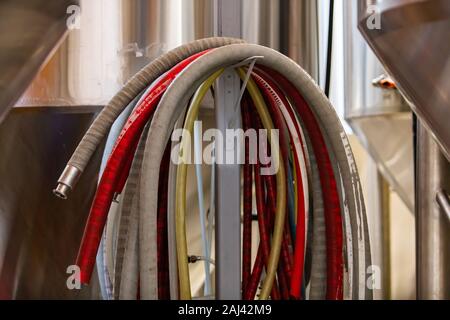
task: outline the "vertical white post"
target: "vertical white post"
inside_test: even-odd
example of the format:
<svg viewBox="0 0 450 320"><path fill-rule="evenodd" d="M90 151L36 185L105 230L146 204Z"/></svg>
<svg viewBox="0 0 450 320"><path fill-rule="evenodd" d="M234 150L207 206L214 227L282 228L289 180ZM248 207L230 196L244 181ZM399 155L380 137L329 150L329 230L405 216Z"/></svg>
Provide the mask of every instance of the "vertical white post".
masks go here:
<svg viewBox="0 0 450 320"><path fill-rule="evenodd" d="M216 164L216 226L216 298L221 300L232 299L241 299L241 234L240 211L240 166L237 162L232 164L226 164L227 144L225 139L222 150L216 149L216 154L222 153L223 157L219 156L215 158L224 159L223 163ZM240 126L240 121L231 121L240 117L240 108L234 108L240 92L240 81L233 69L227 69L216 83L215 87L216 115L216 126L225 136L226 129L235 129L230 127L231 123L235 122L234 127ZM241 37L241 0L216 0L214 7L214 27L216 36ZM235 112L239 113L237 118Z"/></svg>

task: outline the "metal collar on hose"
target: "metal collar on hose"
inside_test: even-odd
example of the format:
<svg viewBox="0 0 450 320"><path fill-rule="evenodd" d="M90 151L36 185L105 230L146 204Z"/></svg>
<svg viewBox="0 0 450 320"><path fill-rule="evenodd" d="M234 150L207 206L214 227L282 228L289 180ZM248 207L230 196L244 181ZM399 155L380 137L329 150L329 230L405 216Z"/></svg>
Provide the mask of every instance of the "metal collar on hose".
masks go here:
<svg viewBox="0 0 450 320"><path fill-rule="evenodd" d="M160 102L153 116L146 141L141 176L139 203L139 271L141 299L152 299L156 297L154 278L156 253L154 249L156 236L155 228L158 204L158 186L160 166L164 151L175 123L184 110L188 100L200 84L216 70L231 66L252 56L264 56L257 62L286 78L305 99L312 110L319 125L320 130L329 147L330 157L335 160L332 170L336 181L342 181L342 186L338 184L344 206L342 212L343 219L348 216L348 222L352 229L346 235L351 237L351 248L347 248L354 264L350 277L352 298L361 299L371 298L371 292L366 286L367 275L365 270L370 264L370 249L368 243L367 224L361 188L357 171L351 148L343 128L332 106L308 74L293 61L272 49L256 45L242 44L240 39L212 38L195 42L179 48L157 59L142 70L117 94L94 122L81 142L62 175L55 193L63 197L72 189L89 160L117 117L129 102L162 73L172 68L175 64L197 52L210 48L216 48L188 66L169 87Z"/></svg>

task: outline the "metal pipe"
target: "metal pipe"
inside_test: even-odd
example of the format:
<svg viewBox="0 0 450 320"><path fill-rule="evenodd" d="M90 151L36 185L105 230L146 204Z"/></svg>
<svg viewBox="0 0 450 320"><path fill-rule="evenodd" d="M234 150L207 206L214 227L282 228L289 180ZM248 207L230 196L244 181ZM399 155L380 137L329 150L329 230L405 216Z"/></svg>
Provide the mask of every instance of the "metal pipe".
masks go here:
<svg viewBox="0 0 450 320"><path fill-rule="evenodd" d="M450 299L450 275L449 271L450 263L450 224L443 210L436 200L439 190L450 188L450 176L449 163L439 149L437 144L421 122L418 127L416 191L416 210L417 254L416 258L417 276L417 299Z"/></svg>

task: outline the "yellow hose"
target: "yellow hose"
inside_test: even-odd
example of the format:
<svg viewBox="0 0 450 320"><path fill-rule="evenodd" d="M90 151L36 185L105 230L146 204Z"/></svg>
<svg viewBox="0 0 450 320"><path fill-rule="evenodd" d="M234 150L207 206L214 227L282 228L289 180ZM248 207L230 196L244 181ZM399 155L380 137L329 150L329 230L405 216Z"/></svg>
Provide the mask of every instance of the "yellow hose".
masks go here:
<svg viewBox="0 0 450 320"><path fill-rule="evenodd" d="M198 115L200 104L206 94L213 83L222 73L224 69L220 69L208 78L199 88L192 99L186 118L184 128L185 129L180 146L180 155L181 161L177 170L176 195L176 235L177 255L179 275L179 281L180 299L185 300L191 299L190 278L189 273L185 218L186 214L186 202L187 156L190 151L190 138L192 134L194 126L194 122ZM285 173L283 163L280 159L279 145L274 144L272 151L273 161L278 164L277 179L277 199L275 225L272 243L272 248L269 257L268 266L260 295L260 299L266 299L268 298L274 282L280 254L283 231L284 227L286 199L285 179ZM247 88L261 118L264 127L269 130L268 137L270 143L271 141L271 132L274 128L269 112L262 96L253 80L250 78L247 85ZM237 70L240 77L244 80L246 72L242 67Z"/></svg>
<svg viewBox="0 0 450 320"><path fill-rule="evenodd" d="M179 296L181 300L189 300L192 298L191 293L188 260L185 217L186 215L186 191L187 169L187 156L190 152L190 138L192 135L195 120L197 117L201 102L215 80L222 74L224 70L220 69L211 76L199 87L192 100L187 113L180 148L180 155L181 161L177 168L176 187L176 245L179 276Z"/></svg>
<svg viewBox="0 0 450 320"><path fill-rule="evenodd" d="M278 170L276 174L277 191L276 210L275 223L271 249L266 274L260 294L260 299L264 300L268 298L274 282L278 265L280 255L283 232L284 228L286 207L286 184L285 169L283 163L280 159L280 152L278 144L273 144L271 152L273 160L278 164ZM271 132L274 128L269 112L262 96L257 86L250 76L247 86L247 90L248 90L262 121L264 127L269 130L268 134L269 142L271 142ZM246 72L243 68L239 68L238 71L240 78L244 80Z"/></svg>

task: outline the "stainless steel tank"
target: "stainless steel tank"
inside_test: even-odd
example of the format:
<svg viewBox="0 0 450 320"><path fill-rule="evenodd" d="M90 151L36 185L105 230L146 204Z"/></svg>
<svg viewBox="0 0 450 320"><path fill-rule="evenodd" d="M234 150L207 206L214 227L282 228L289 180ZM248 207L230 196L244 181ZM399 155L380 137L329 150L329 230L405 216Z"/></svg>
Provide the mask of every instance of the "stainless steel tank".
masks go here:
<svg viewBox="0 0 450 320"><path fill-rule="evenodd" d="M449 232L448 207L448 194L450 186L450 125L450 2L446 0L367 0L359 2L358 25L365 38L376 54L398 83L400 89L407 98L413 110L418 116L416 151L416 187L415 191L416 207L416 247L417 299L448 299L450 295L448 273L450 263L448 238Z"/></svg>
<svg viewBox="0 0 450 320"><path fill-rule="evenodd" d="M359 0L358 26L367 41L389 72L396 80L401 90L411 102L411 106L427 128L430 129L448 160L450 160L450 41L450 0L392 0L388 1L376 0ZM375 18L379 20L379 27L373 22Z"/></svg>
<svg viewBox="0 0 450 320"><path fill-rule="evenodd" d="M80 291L66 288L66 267L74 263L80 239L95 187L100 158L97 153L68 203L51 196L53 185L94 115L120 88L125 81L151 60L181 43L213 35L213 0L81 0L80 28L74 28L56 50L25 92L26 84L13 90L16 98L21 97L13 110L0 127L0 154L9 156L1 158L0 172L0 220L0 298L100 298L94 276L93 285ZM314 0L294 1L244 0L242 4L244 20L243 37L251 42L266 45L290 54L318 79L315 54L318 35L309 26L315 18ZM40 2L39 1L2 1L18 8L22 2ZM52 7L43 6L48 15L52 16ZM22 29L6 28L11 33ZM22 64L28 66L29 60L24 58ZM46 41L41 38L37 45Z"/></svg>
<svg viewBox="0 0 450 320"><path fill-rule="evenodd" d="M72 109L57 107L14 108L0 125L0 186L0 299L80 299L99 298L98 287L95 276L90 287L79 290L69 290L65 283L70 274L66 273L68 267L74 264L90 205L95 189L101 154L96 153L71 199L65 202L54 197L51 192L54 182L98 110L92 107Z"/></svg>
<svg viewBox="0 0 450 320"><path fill-rule="evenodd" d="M357 3L353 1L344 1L344 20L345 92L345 118L352 128L354 132L376 162L380 172L402 199L412 213L414 206L414 171L413 148L413 134L412 113L407 103L397 89L388 85L384 85L382 81L388 81L388 74L370 48L366 43L357 29Z"/></svg>
<svg viewBox="0 0 450 320"><path fill-rule="evenodd" d="M320 15L318 1L316 0L288 0L282 1L260 0L242 1L243 9L243 38L249 42L264 45L279 51L293 59L298 63L319 83L320 66L319 61L319 49L326 51L324 46L319 48L320 37L319 30L319 19L326 18Z"/></svg>
<svg viewBox="0 0 450 320"><path fill-rule="evenodd" d="M0 124L7 113L30 83L36 74L67 31L67 24L69 20L68 9L71 5L78 5L78 0L5 0L0 2L0 120Z"/></svg>

